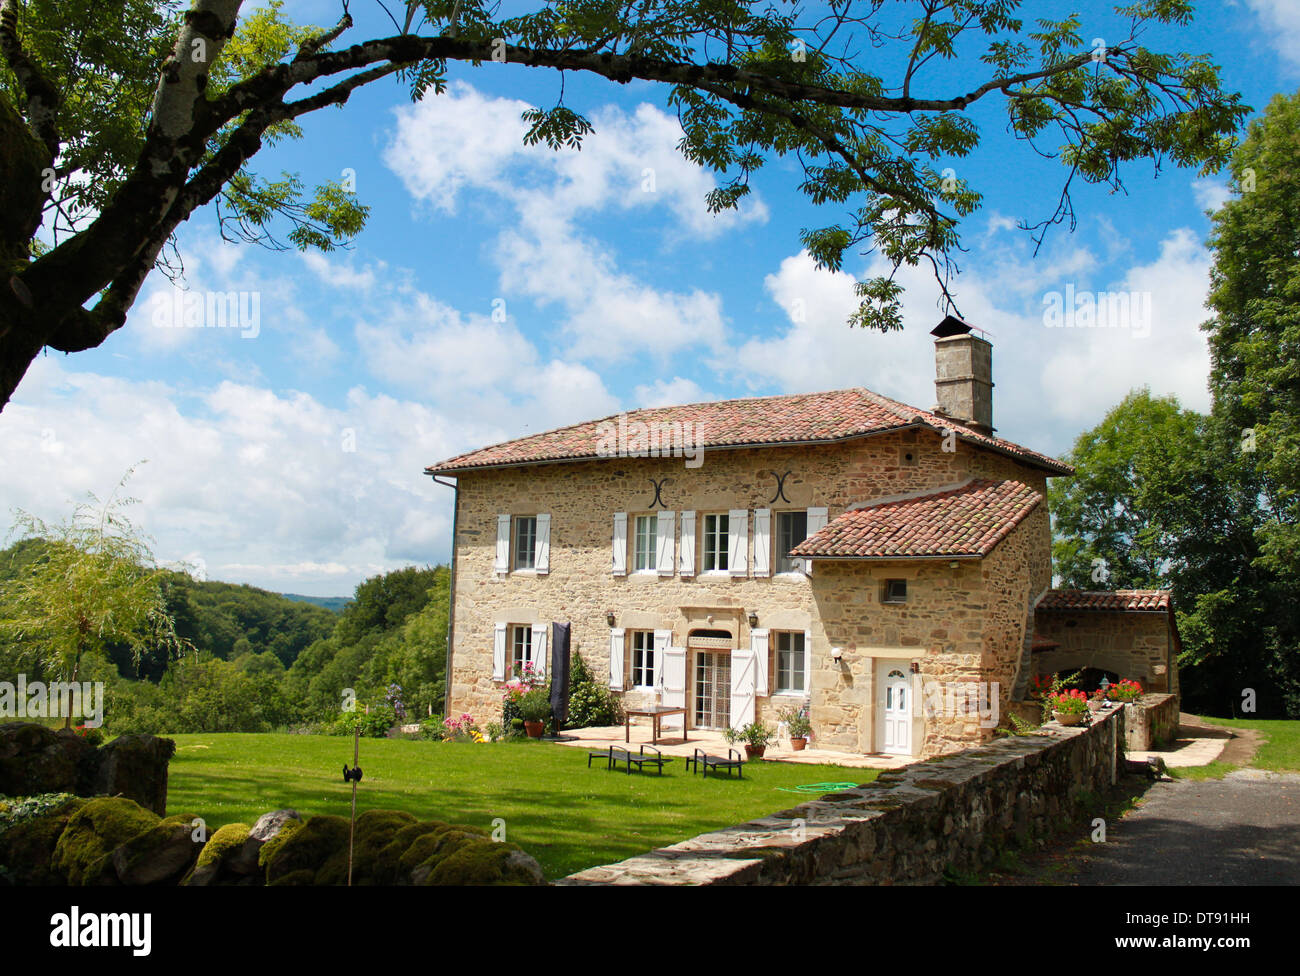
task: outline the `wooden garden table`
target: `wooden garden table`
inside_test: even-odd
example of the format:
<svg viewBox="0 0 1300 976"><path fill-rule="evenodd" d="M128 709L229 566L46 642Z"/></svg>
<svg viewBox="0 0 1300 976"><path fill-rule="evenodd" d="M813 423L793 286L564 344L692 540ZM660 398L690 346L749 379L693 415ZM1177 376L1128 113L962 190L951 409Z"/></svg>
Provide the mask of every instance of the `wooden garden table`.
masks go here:
<svg viewBox="0 0 1300 976"><path fill-rule="evenodd" d="M630 742L630 725L632 716L644 716L652 718L652 745L657 746L661 731L661 720L663 716L677 714L681 714L683 718L683 743L687 742L686 727L686 706L678 706L654 705L637 708L625 708L625 742Z"/></svg>

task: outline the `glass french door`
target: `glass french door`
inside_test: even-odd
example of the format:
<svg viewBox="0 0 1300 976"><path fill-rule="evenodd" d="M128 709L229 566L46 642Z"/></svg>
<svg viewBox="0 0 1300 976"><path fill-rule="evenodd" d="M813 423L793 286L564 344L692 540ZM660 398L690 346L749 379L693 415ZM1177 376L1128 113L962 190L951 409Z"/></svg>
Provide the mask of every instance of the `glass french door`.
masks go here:
<svg viewBox="0 0 1300 976"><path fill-rule="evenodd" d="M712 652L696 651L695 656L694 709L694 727L704 729L727 729L730 725L731 675L730 652Z"/></svg>

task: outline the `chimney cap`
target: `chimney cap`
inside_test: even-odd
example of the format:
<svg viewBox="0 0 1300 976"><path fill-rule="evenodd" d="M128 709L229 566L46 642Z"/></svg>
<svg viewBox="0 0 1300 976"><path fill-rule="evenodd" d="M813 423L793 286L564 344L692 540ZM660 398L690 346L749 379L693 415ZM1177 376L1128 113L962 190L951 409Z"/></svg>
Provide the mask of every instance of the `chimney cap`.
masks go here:
<svg viewBox="0 0 1300 976"><path fill-rule="evenodd" d="M984 336L990 335L984 330L967 323L954 315L948 315L929 333L937 338L945 338L977 332Z"/></svg>

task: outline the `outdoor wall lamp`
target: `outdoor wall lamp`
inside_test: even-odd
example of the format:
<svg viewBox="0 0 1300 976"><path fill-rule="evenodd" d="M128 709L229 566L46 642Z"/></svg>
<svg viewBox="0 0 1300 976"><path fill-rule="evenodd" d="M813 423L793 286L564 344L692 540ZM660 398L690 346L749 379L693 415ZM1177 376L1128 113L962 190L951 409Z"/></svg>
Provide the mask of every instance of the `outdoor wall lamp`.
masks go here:
<svg viewBox="0 0 1300 976"><path fill-rule="evenodd" d="M611 627L613 627L616 619L615 614L613 610L607 610L606 615L607 624Z"/></svg>
<svg viewBox="0 0 1300 976"><path fill-rule="evenodd" d="M751 611L748 615L748 621L750 628L756 628L758 625L758 617L756 612Z"/></svg>
<svg viewBox="0 0 1300 976"><path fill-rule="evenodd" d="M919 662L914 661L910 663L910 674L920 674L920 667Z"/></svg>
<svg viewBox="0 0 1300 976"><path fill-rule="evenodd" d="M831 647L831 656L834 661L841 661L843 654L843 650L839 647Z"/></svg>

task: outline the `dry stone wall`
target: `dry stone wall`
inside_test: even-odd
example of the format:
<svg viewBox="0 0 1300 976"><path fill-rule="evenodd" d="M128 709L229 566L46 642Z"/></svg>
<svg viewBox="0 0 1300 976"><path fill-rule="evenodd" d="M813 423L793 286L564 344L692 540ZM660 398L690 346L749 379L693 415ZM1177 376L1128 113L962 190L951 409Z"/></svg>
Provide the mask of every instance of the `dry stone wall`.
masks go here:
<svg viewBox="0 0 1300 976"><path fill-rule="evenodd" d="M1067 728L1048 722L1040 735L1004 738L982 747L883 773L872 783L611 865L588 869L560 880L561 885L790 885L938 883L947 872L971 873L991 864L1004 846L1029 843L1052 833L1078 812L1081 802L1097 796L1114 783L1124 732L1124 710L1114 705L1096 715L1090 728Z"/></svg>

